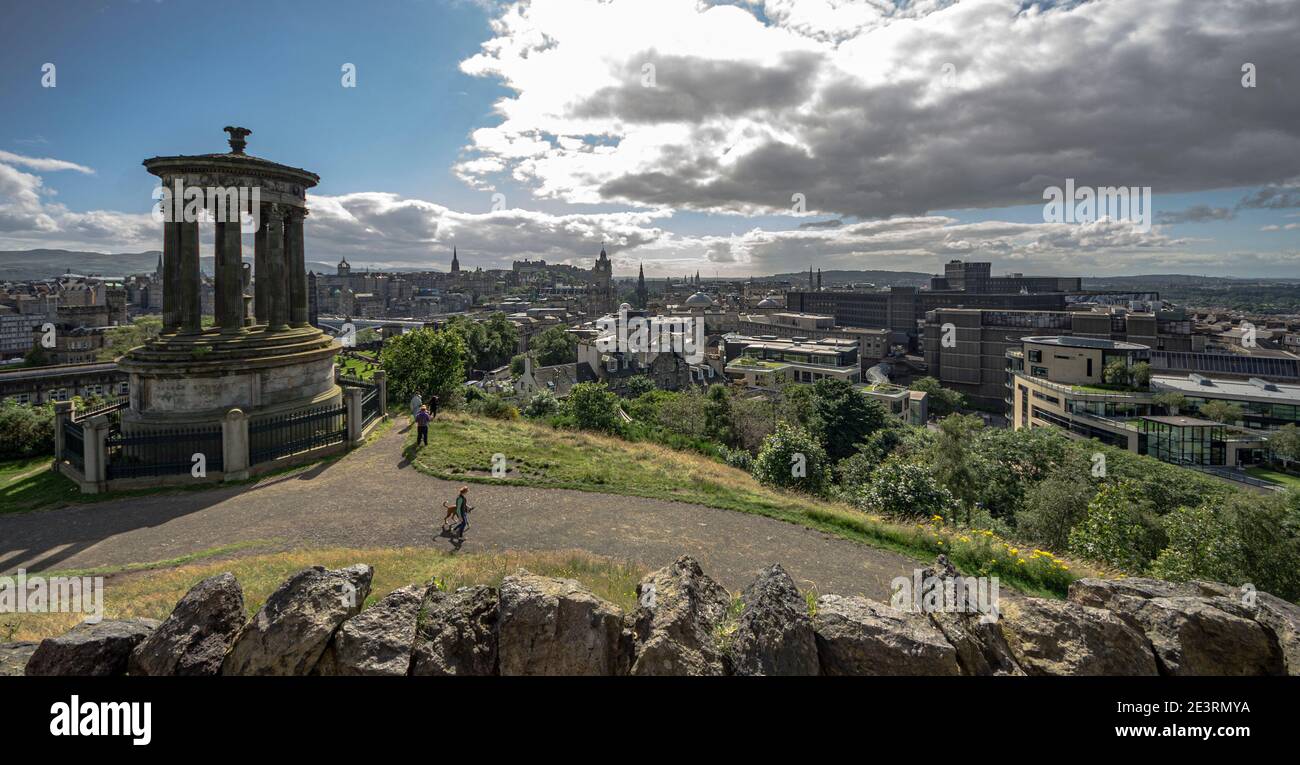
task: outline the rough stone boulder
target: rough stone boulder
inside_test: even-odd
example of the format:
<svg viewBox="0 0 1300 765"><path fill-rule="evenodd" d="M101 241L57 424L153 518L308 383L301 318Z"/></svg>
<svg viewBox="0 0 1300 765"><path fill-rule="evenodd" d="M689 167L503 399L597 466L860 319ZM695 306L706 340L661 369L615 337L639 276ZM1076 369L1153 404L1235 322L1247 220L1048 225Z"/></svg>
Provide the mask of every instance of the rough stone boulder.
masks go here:
<svg viewBox="0 0 1300 765"><path fill-rule="evenodd" d="M25 674L25 668L32 654L38 645L34 642L15 642L11 643L0 644L0 677L9 676L21 676Z"/></svg>
<svg viewBox="0 0 1300 765"><path fill-rule="evenodd" d="M924 615L905 612L865 598L828 595L818 598L813 621L821 673L827 675L927 675L950 676L960 674L956 650Z"/></svg>
<svg viewBox="0 0 1300 765"><path fill-rule="evenodd" d="M478 676L495 675L498 671L498 594L495 589L483 586L461 588L449 594L430 587L418 612L410 673L419 676L442 676L463 675Z"/></svg>
<svg viewBox="0 0 1300 765"><path fill-rule="evenodd" d="M1026 673L1017 665L999 625L996 621L982 622L979 614L941 611L926 614L930 622L956 650L958 664L961 668L962 674L979 676L998 675L1022 676Z"/></svg>
<svg viewBox="0 0 1300 765"><path fill-rule="evenodd" d="M240 633L225 660L222 671L226 675L306 675L312 672L337 629L347 619L357 614L369 593L373 572L371 566L359 564L338 570L330 570L317 566L298 572L281 585Z"/></svg>
<svg viewBox="0 0 1300 765"><path fill-rule="evenodd" d="M731 654L734 673L738 675L817 675L819 671L817 644L807 604L790 577L780 565L773 565L763 570L742 594L743 609L740 616L740 623L732 639Z"/></svg>
<svg viewBox="0 0 1300 765"><path fill-rule="evenodd" d="M683 556L672 564L646 576L637 586L638 607L632 618L635 646L631 674L645 676L686 676L721 675L727 672L726 657L717 642L717 631L725 621L730 607L730 599L725 589L704 574L698 562L689 556Z"/></svg>
<svg viewBox="0 0 1300 765"><path fill-rule="evenodd" d="M1068 600L1081 605L1098 608L1109 608L1115 598L1121 596L1144 598L1193 596L1202 594L1198 587L1185 583L1177 583L1151 578L1132 577L1120 579L1083 578L1072 582L1069 587Z"/></svg>
<svg viewBox="0 0 1300 765"><path fill-rule="evenodd" d="M1237 603L1226 598L1182 597L1162 597L1148 598L1120 595L1111 599L1110 608L1131 623L1139 625L1154 650L1162 674L1175 675L1226 676L1276 675L1285 673L1282 652L1271 634L1253 619L1253 614Z"/></svg>
<svg viewBox="0 0 1300 765"><path fill-rule="evenodd" d="M631 645L623 630L623 613L618 607L595 596L575 580L538 576L523 571L505 578L501 586L499 612L499 667L501 675L624 675L630 662Z"/></svg>
<svg viewBox="0 0 1300 765"><path fill-rule="evenodd" d="M405 676L409 673L416 628L416 620L427 588L419 585L410 585L393 591L377 603L344 622L335 634L316 667L316 673L322 675L363 676Z"/></svg>
<svg viewBox="0 0 1300 765"><path fill-rule="evenodd" d="M97 623L83 622L64 635L43 640L32 654L25 668L26 676L110 676L126 674L131 651L159 625L158 621L150 619L130 619L126 620L104 620Z"/></svg>
<svg viewBox="0 0 1300 765"><path fill-rule="evenodd" d="M1118 580L1083 579L1073 583L1070 589L1071 601L1108 608L1149 637L1163 671L1170 674L1300 674L1300 607L1272 595L1217 582L1199 581L1175 583L1152 579L1135 578ZM1255 621L1259 630L1239 620Z"/></svg>
<svg viewBox="0 0 1300 765"><path fill-rule="evenodd" d="M135 648L130 657L129 672L133 675L169 676L173 675L192 676L216 675L220 672L225 656L245 621L243 592L236 578L231 573L224 573L201 581L188 591L165 620Z"/></svg>
<svg viewBox="0 0 1300 765"><path fill-rule="evenodd" d="M1030 598L1002 603L1000 626L1015 662L1029 675L1114 675L1129 676L1157 674L1156 661L1146 638L1110 611L1069 602Z"/></svg>

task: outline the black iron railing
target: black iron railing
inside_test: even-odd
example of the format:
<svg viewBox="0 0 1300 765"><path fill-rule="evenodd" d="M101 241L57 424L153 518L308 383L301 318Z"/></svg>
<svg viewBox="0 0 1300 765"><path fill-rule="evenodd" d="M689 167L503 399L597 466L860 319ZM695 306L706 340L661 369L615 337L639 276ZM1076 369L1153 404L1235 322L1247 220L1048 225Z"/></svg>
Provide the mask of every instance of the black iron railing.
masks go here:
<svg viewBox="0 0 1300 765"><path fill-rule="evenodd" d="M368 426L381 415L381 403L378 389L374 388L369 390L363 394L362 401L362 415L363 429Z"/></svg>
<svg viewBox="0 0 1300 765"><path fill-rule="evenodd" d="M347 409L345 405L320 407L267 417L251 422L249 426L249 459L251 466L286 456L344 442L347 436Z"/></svg>
<svg viewBox="0 0 1300 765"><path fill-rule="evenodd" d="M71 419L78 422L82 422L98 415L109 415L114 422L120 420L120 411L127 407L129 402L127 398L123 397L106 401L93 408L82 410L74 410Z"/></svg>
<svg viewBox="0 0 1300 765"><path fill-rule="evenodd" d="M83 427L81 423L68 419L63 422L63 436L64 440L63 455L71 464L84 474L84 436Z"/></svg>
<svg viewBox="0 0 1300 765"><path fill-rule="evenodd" d="M192 473L196 464L195 455L201 455L207 471L223 471L223 453L222 432L220 428L171 428L130 435L122 433L118 427L112 427L106 439L106 456L105 477L110 480L115 479Z"/></svg>

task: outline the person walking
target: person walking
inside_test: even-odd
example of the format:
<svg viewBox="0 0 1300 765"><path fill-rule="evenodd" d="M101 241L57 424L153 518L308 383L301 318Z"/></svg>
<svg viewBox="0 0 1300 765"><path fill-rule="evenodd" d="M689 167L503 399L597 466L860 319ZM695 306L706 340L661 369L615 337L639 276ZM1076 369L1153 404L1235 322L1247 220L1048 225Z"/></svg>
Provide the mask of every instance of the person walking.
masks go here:
<svg viewBox="0 0 1300 765"><path fill-rule="evenodd" d="M417 446L428 445L428 439L429 423L431 418L427 407L421 405L414 418L417 428Z"/></svg>
<svg viewBox="0 0 1300 765"><path fill-rule="evenodd" d="M423 403L420 395L417 391L413 395L410 401L410 408L412 417L415 417L418 413Z"/></svg>
<svg viewBox="0 0 1300 765"><path fill-rule="evenodd" d="M472 509L467 502L468 486L462 486L459 490L454 507L444 504L449 511L454 511L459 520L459 522L451 532L452 539L463 541L465 531L468 524L468 514Z"/></svg>
<svg viewBox="0 0 1300 765"><path fill-rule="evenodd" d="M436 418L438 409L439 397L435 394L431 394L429 398L430 418Z"/></svg>

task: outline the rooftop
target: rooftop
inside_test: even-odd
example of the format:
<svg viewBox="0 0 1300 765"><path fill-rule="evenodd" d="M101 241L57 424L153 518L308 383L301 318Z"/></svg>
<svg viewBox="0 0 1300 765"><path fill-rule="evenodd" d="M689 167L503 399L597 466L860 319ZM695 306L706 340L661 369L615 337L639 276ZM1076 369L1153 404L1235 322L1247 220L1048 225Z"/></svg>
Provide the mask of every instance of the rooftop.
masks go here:
<svg viewBox="0 0 1300 765"><path fill-rule="evenodd" d="M1128 351L1150 350L1148 346L1120 341L1084 337L1066 336L1031 336L1021 338L1021 342L1063 347Z"/></svg>
<svg viewBox="0 0 1300 765"><path fill-rule="evenodd" d="M1194 380L1190 376L1154 375L1151 380L1152 391L1163 390L1175 391L1191 396L1204 396L1225 397L1237 399L1260 399L1295 402L1300 401L1300 384L1291 383L1269 382L1255 379L1247 380L1204 377L1199 375Z"/></svg>

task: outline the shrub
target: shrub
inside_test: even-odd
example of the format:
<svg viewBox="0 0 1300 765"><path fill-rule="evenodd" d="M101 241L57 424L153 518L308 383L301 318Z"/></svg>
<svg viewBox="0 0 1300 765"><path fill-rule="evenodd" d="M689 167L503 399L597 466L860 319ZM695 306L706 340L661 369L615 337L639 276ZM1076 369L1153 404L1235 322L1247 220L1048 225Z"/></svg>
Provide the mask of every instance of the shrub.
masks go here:
<svg viewBox="0 0 1300 765"><path fill-rule="evenodd" d="M657 388L653 380L648 375L637 375L627 379L623 385L623 394L625 398L633 399L656 390Z"/></svg>
<svg viewBox="0 0 1300 765"><path fill-rule="evenodd" d="M556 413L560 407L559 401L550 390L541 390L534 394L525 406L523 412L525 416L532 418L541 418L548 417Z"/></svg>
<svg viewBox="0 0 1300 765"><path fill-rule="evenodd" d="M873 472L871 483L856 494L855 503L862 509L887 515L906 518L932 518L936 516L951 518L956 509L957 503L951 493L940 484L932 469L917 462L890 457Z"/></svg>
<svg viewBox="0 0 1300 765"><path fill-rule="evenodd" d="M832 460L836 462L853 454L857 446L888 423L889 414L880 402L867 397L845 380L823 379L813 384L815 420L814 432Z"/></svg>
<svg viewBox="0 0 1300 765"><path fill-rule="evenodd" d="M1141 572L1164 545L1164 532L1155 521L1150 504L1143 497L1137 486L1127 480L1104 485L1090 502L1084 518L1069 534L1069 550L1084 557L1105 563L1130 572Z"/></svg>
<svg viewBox="0 0 1300 765"><path fill-rule="evenodd" d="M0 459L20 459L54 454L54 414L52 404L29 406L6 400L0 403Z"/></svg>
<svg viewBox="0 0 1300 765"><path fill-rule="evenodd" d="M753 455L748 451L744 449L729 449L723 446L720 451L724 461L727 465L752 473L755 460Z"/></svg>
<svg viewBox="0 0 1300 765"><path fill-rule="evenodd" d="M1030 540L1056 550L1068 550L1070 531L1084 519L1096 490L1087 477L1087 473L1067 467L1063 467L1026 489L1021 510L1014 516L1019 533Z"/></svg>
<svg viewBox="0 0 1300 765"><path fill-rule="evenodd" d="M794 489L817 495L824 493L830 481L827 455L815 438L803 428L783 422L777 426L774 433L766 438L753 466L753 476L765 485Z"/></svg>
<svg viewBox="0 0 1300 765"><path fill-rule="evenodd" d="M581 429L613 433L619 432L621 423L618 413L619 405L619 398L602 383L580 383L572 387L565 406L572 415L576 426Z"/></svg>
<svg viewBox="0 0 1300 765"><path fill-rule="evenodd" d="M514 406L499 396L492 394L480 394L480 398L469 407L472 412L479 415L501 420L519 420L519 412Z"/></svg>

